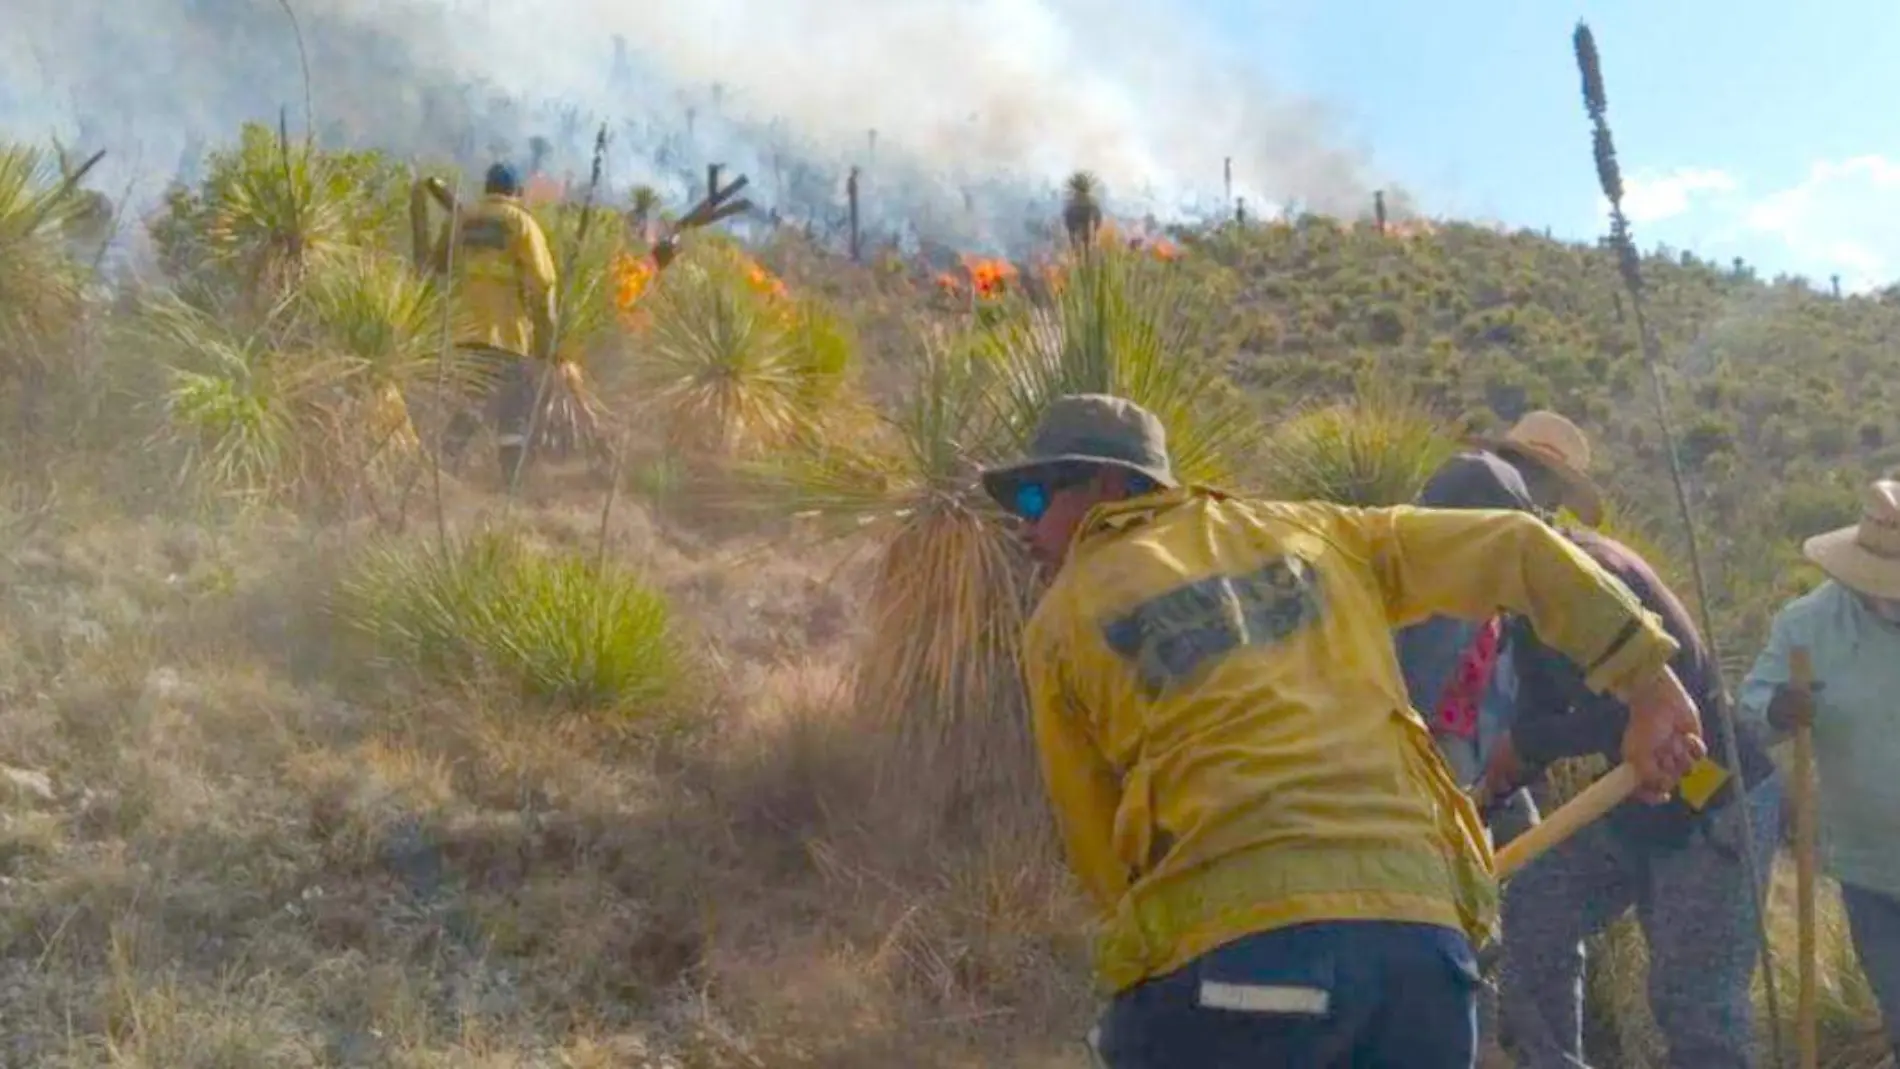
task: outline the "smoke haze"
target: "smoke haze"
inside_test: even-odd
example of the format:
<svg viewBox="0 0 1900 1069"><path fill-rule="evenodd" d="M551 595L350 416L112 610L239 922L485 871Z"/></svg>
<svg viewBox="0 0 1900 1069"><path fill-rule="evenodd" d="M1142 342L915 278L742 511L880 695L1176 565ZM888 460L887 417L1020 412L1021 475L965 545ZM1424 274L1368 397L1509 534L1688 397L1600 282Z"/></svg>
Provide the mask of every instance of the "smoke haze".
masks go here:
<svg viewBox="0 0 1900 1069"><path fill-rule="evenodd" d="M1291 200L1316 210L1358 215L1377 184L1362 162L1335 144L1318 110L1274 90L1204 29L1169 15L1163 0L684 0L670 5L576 0L291 0L308 56L315 127L321 140L459 162L469 173L497 154L527 163L529 137L546 138L550 173L585 173L594 127L610 126L609 182L617 194L637 183L652 184L677 205L698 193L708 161L751 176L754 202L827 227L841 215L846 171L862 166L867 226L896 236L1014 252L1049 224L1062 176L1086 168L1103 179L1111 214L1175 219L1222 211L1222 160L1233 157L1234 191L1261 212ZM243 120L275 122L281 107L298 133L306 110L296 37L278 0L7 0L9 29L0 46L0 135L38 142L55 133L74 151L110 150L99 186L127 185L146 204L173 178L190 179L205 150L232 139Z"/></svg>

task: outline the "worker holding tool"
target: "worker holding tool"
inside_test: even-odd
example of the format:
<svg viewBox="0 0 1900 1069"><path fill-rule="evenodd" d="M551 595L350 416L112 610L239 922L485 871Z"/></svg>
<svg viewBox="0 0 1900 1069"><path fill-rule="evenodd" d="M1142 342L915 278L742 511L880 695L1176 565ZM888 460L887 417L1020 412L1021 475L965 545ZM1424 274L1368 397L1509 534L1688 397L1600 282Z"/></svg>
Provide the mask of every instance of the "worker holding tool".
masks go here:
<svg viewBox="0 0 1900 1069"><path fill-rule="evenodd" d="M1900 1057L1900 849L1900 649L1900 482L1882 480L1869 487L1858 524L1808 539L1803 550L1829 577L1819 587L1784 607L1773 620L1769 640L1742 686L1739 704L1743 718L1785 735L1804 723L1811 727L1818 786L1819 868L1839 883L1855 950L1878 1002L1896 1055ZM1807 649L1815 680L1809 689L1791 686L1790 652Z"/></svg>
<svg viewBox="0 0 1900 1069"><path fill-rule="evenodd" d="M1500 613L1478 623L1440 615L1399 630L1396 639L1400 663L1414 708L1424 712L1439 749L1461 784L1472 786L1481 782L1486 759L1497 740L1507 731L1516 706L1516 679L1509 652L1507 618ZM1526 479L1509 461L1491 451L1471 450L1454 456L1430 476L1415 502L1423 508L1535 510ZM1535 819L1535 808L1527 792L1519 790L1499 799L1486 815L1496 846L1506 843Z"/></svg>
<svg viewBox="0 0 1900 1069"><path fill-rule="evenodd" d="M1693 704L1668 666L1677 644L1619 583L1535 517L1505 512L1377 509L1242 500L1176 480L1158 419L1130 401L1100 394L1059 397L1043 415L1025 459L983 472L987 493L1022 520L1031 552L1055 572L1025 632L1025 668L1042 766L1073 869L1101 913L1096 974L1112 997L1094 1047L1112 1069L1262 1065L1337 1066L1383 1064L1466 1069L1474 1064L1474 942L1494 927L1496 892L1479 818L1410 705L1393 650L1391 630L1437 613L1481 620L1500 607L1529 616L1540 635L1591 668L1589 684L1631 703L1623 750L1647 798L1660 801L1703 754Z"/></svg>
<svg viewBox="0 0 1900 1069"><path fill-rule="evenodd" d="M482 199L445 224L433 255L437 272L456 271L459 303L456 344L495 365L500 381L488 403L488 416L495 421L503 481L511 484L525 450L537 386L535 366L551 356L556 310L556 270L545 233L521 201L521 184L512 166L497 162L486 173ZM449 430L448 453L458 454L474 431L476 420L471 413L462 413Z"/></svg>
<svg viewBox="0 0 1900 1069"><path fill-rule="evenodd" d="M1508 730L1515 713L1517 685L1508 638L1507 616L1501 613L1479 623L1440 615L1399 630L1396 640L1400 663L1413 706L1424 714L1439 750L1460 783L1477 793L1491 749ZM1498 509L1537 513L1523 474L1502 456L1480 447L1456 454L1430 476L1415 502L1423 508ZM1528 791L1520 788L1486 804L1480 811L1496 847L1506 845L1537 821L1537 809ZM1480 1046L1502 1050L1510 1043L1501 1025L1496 984L1489 974L1477 990ZM1495 959L1499 948L1495 943L1483 949L1480 960Z"/></svg>
<svg viewBox="0 0 1900 1069"><path fill-rule="evenodd" d="M1583 941L1635 906L1649 949L1649 1001L1674 1065L1699 1069L1749 1065L1753 1039L1750 983L1760 946L1754 910L1766 883L1752 879L1733 771L1706 761L1715 789L1697 798L1688 790L1664 805L1625 804L1529 864L1504 890L1500 1008L1520 1064L1529 1069L1582 1069ZM1629 715L1624 702L1587 686L1589 662L1553 649L1522 619L1512 621L1509 638L1518 690L1512 727L1489 752L1481 797L1498 798L1533 784L1558 759L1600 754L1616 760ZM1634 550L1596 531L1564 527L1562 534L1636 596L1675 641L1674 672L1688 690L1711 752L1722 756L1726 725L1720 676L1694 623L1678 598ZM1761 738L1738 739L1755 858L1772 858L1780 823L1780 786ZM1561 488L1590 501L1597 493L1578 489L1587 478L1576 449L1580 434L1567 449L1551 434L1551 447L1512 465L1536 473L1526 482Z"/></svg>

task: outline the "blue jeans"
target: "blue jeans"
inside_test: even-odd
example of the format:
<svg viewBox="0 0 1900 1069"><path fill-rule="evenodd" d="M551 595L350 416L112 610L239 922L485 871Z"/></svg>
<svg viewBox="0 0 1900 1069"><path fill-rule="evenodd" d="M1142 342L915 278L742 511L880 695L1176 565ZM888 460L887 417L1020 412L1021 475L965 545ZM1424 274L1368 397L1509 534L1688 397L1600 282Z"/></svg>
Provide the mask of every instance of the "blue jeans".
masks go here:
<svg viewBox="0 0 1900 1069"><path fill-rule="evenodd" d="M1462 932L1437 926L1390 922L1346 921L1306 924L1244 937L1211 951L1178 970L1123 991L1110 1004L1099 1026L1098 1052L1109 1069L1263 1069L1285 1066L1306 1069L1373 1069L1404 1066L1419 1069L1471 1069L1475 1063L1477 966L1471 945Z"/></svg>

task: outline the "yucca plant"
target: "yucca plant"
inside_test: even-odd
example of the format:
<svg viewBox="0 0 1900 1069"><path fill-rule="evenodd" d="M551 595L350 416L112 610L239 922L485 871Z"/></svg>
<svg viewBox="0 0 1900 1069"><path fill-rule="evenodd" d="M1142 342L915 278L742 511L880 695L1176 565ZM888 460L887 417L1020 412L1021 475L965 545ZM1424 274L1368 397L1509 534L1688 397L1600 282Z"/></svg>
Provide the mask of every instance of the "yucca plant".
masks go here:
<svg viewBox="0 0 1900 1069"><path fill-rule="evenodd" d="M358 464L411 454L419 444L407 398L416 394L430 395L440 406L455 405L477 395L489 385L481 367L453 349L444 354L441 347L442 297L435 287L390 253L351 250L336 256L312 272L301 299L310 314L314 349L334 359L341 423L353 431L345 453Z"/></svg>
<svg viewBox="0 0 1900 1069"><path fill-rule="evenodd" d="M605 348L617 341L616 277L613 265L624 250L622 239L603 212L584 222L581 210L566 204L537 211L561 277L557 283L557 324L552 366L535 366L540 404L533 421L536 450L561 458L601 447L601 425L609 412L589 374Z"/></svg>
<svg viewBox="0 0 1900 1069"><path fill-rule="evenodd" d="M246 501L283 500L300 491L329 426L321 405L326 386L334 384L339 369L334 362L290 357L278 345L292 312L287 301L272 306L260 328L244 332L174 296L159 299L143 312L144 331L163 355L168 381L163 399L164 421L158 444L179 452L179 484Z"/></svg>
<svg viewBox="0 0 1900 1069"><path fill-rule="evenodd" d="M634 238L643 244L652 240L651 226L661 205L659 194L649 185L640 185L633 188L630 195L630 207L626 222Z"/></svg>
<svg viewBox="0 0 1900 1069"><path fill-rule="evenodd" d="M52 157L28 146L0 144L0 374L17 374L76 323L80 314L83 268L68 255L64 242L67 226L79 217L85 203L73 177L65 176Z"/></svg>
<svg viewBox="0 0 1900 1069"><path fill-rule="evenodd" d="M300 281L305 271L335 253L356 246L384 247L399 236L408 184L400 170L375 153L326 153L258 124L246 124L235 149L212 154L203 185L196 191L178 189L169 194L168 212L152 225L161 256L180 281L215 292L234 290L257 308L268 307Z"/></svg>
<svg viewBox="0 0 1900 1069"><path fill-rule="evenodd" d="M1100 201L1100 184L1094 175L1087 171L1077 171L1066 181L1062 219L1072 246L1078 249L1085 249L1094 242L1103 219L1103 213Z"/></svg>
<svg viewBox="0 0 1900 1069"><path fill-rule="evenodd" d="M1035 783L1027 767L1017 647L1032 595L1032 573L1010 524L981 490L974 476L982 458L1002 453L1009 438L993 400L998 373L967 338L925 340L915 379L871 439L815 446L784 459L750 466L756 502L793 509L832 533L860 537L873 547L866 636L856 676L858 705L875 721L920 746L928 761L948 771L947 780L963 797Z"/></svg>
<svg viewBox="0 0 1900 1069"><path fill-rule="evenodd" d="M1153 411L1168 430L1168 447L1178 476L1185 481L1218 484L1232 479L1259 439L1262 426L1223 373L1210 327L1217 321L1205 295L1168 265L1127 249L1105 245L1071 266L1048 305L1017 301L981 339L981 348L1000 376L993 397L1013 446L1025 445L1048 402L1065 393L1110 393L1130 399Z"/></svg>
<svg viewBox="0 0 1900 1069"><path fill-rule="evenodd" d="M1366 383L1354 400L1314 408L1294 416L1274 429L1261 451L1260 470L1268 495L1285 500L1316 500L1355 506L1385 506L1412 502L1428 477L1455 450L1455 442L1444 423L1405 395Z"/></svg>
<svg viewBox="0 0 1900 1069"><path fill-rule="evenodd" d="M787 333L784 312L751 283L751 264L733 250L710 243L695 248L648 287L642 299L647 319L633 376L640 403L652 415L672 448L711 457L744 457L791 443L814 426L818 415L809 401L814 380L798 346Z"/></svg>

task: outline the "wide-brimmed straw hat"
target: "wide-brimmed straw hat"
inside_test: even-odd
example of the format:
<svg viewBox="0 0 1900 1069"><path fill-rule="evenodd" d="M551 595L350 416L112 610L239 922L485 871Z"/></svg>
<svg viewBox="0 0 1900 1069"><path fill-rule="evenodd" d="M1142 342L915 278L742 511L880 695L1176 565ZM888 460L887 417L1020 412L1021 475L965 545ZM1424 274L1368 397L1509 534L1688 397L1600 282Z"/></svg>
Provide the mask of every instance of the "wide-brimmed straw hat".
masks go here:
<svg viewBox="0 0 1900 1069"><path fill-rule="evenodd" d="M1837 581L1855 591L1878 598L1900 599L1900 482L1881 480L1870 485L1863 497L1862 515L1858 524L1809 538L1803 545L1803 553Z"/></svg>
<svg viewBox="0 0 1900 1069"><path fill-rule="evenodd" d="M1077 463L1117 467L1146 477L1166 489L1177 486L1168 453L1164 426L1154 414L1129 400L1105 394L1075 394L1059 397L1046 409L1023 459L982 471L984 489L1005 508L1011 508L1018 485L1054 466Z"/></svg>
<svg viewBox="0 0 1900 1069"><path fill-rule="evenodd" d="M1503 436L1477 436L1470 439L1471 444L1501 454L1514 455L1549 470L1564 484L1564 504L1584 525L1593 527L1601 522L1603 513L1602 492L1587 474L1591 460L1591 450L1587 437L1572 421L1555 412L1540 410L1527 413Z"/></svg>

